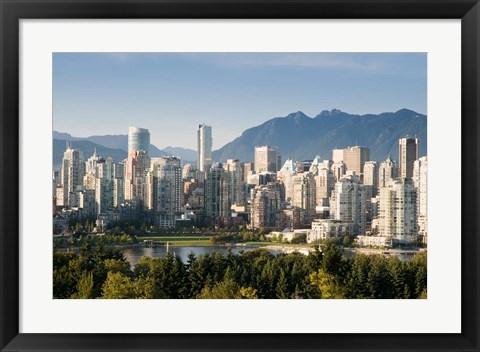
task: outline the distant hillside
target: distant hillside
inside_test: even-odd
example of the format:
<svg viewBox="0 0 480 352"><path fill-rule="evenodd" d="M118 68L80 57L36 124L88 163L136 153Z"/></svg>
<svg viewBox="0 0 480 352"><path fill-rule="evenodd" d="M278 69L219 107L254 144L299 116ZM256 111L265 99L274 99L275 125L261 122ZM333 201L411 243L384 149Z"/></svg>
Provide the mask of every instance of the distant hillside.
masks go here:
<svg viewBox="0 0 480 352"><path fill-rule="evenodd" d="M121 150L125 151L125 156L128 151L128 135L113 135L81 137L74 137L67 133L61 132L53 131L53 138L58 140L79 141L88 141L97 145L102 146L107 149L117 150ZM150 148L149 152L152 157L157 157L167 155L173 155L167 151L161 150L152 144L150 144Z"/></svg>
<svg viewBox="0 0 480 352"><path fill-rule="evenodd" d="M72 147L73 148L81 150L84 154L86 158L89 158L93 153L96 147L97 154L105 158L111 156L115 162L119 162L123 160L127 157L127 152L123 150L119 149L108 148L98 144L91 142L87 140L70 140ZM66 148L67 140L57 139L53 139L53 165L56 166L61 165L64 152Z"/></svg>
<svg viewBox="0 0 480 352"><path fill-rule="evenodd" d="M128 150L128 135L113 135L81 137L74 137L68 133L53 131L53 139L54 143L53 152L53 159L54 165L60 165L66 145L66 141L71 141L73 147L82 150L87 158L92 155L94 148L97 147L97 154L105 157L112 156L116 163L126 158ZM161 150L151 143L149 152L151 157L155 157L175 155L182 159L182 164L189 163L196 163L196 151L184 148L176 147L168 147L163 150Z"/></svg>
<svg viewBox="0 0 480 352"><path fill-rule="evenodd" d="M197 152L194 150L178 147L173 147L169 146L165 148L162 150L172 155L179 157L186 162L195 163L196 165L197 156Z"/></svg>
<svg viewBox="0 0 480 352"><path fill-rule="evenodd" d="M407 135L419 137L420 155L427 155L427 117L423 115L407 109L403 109L393 113L384 113L377 115L353 115L335 109L330 111L324 111L312 118L301 112L292 113L284 117L273 118L258 126L245 130L242 135L213 153L213 160L224 162L230 158L236 158L246 162L254 162L254 147L264 145L277 146L284 161L288 156L298 160L304 160L313 159L317 154L326 159L331 159L332 149L358 145L370 148L371 160L383 161L389 154L396 160L398 156L398 139Z"/></svg>

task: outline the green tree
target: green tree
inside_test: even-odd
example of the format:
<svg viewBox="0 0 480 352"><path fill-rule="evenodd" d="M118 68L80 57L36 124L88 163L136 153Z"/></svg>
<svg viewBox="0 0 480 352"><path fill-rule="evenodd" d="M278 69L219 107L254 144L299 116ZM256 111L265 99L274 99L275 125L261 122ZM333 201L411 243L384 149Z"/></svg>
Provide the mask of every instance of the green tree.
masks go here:
<svg viewBox="0 0 480 352"><path fill-rule="evenodd" d="M331 274L335 276L339 276L343 274L344 268L344 263L342 257L342 252L336 244L331 241L328 241L323 244L322 249L323 256L322 259L322 266L326 272Z"/></svg>
<svg viewBox="0 0 480 352"><path fill-rule="evenodd" d="M278 280L276 286L276 297L282 299L290 298L290 290L287 278L284 270L280 269L279 279Z"/></svg>
<svg viewBox="0 0 480 352"><path fill-rule="evenodd" d="M78 281L77 288L77 292L72 295L71 298L78 299L88 299L95 298L93 292L94 281L93 278L93 273L91 272L84 272Z"/></svg>
<svg viewBox="0 0 480 352"><path fill-rule="evenodd" d="M103 263L104 266L106 271L114 273L119 272L126 276L130 276L129 277L133 276L133 272L132 272L130 267L130 263L126 261L117 259L105 259Z"/></svg>
<svg viewBox="0 0 480 352"><path fill-rule="evenodd" d="M135 289L135 285L130 278L126 276L119 272L114 273L108 272L106 280L102 286L102 298L109 299L131 299L135 298L136 294Z"/></svg>
<svg viewBox="0 0 480 352"><path fill-rule="evenodd" d="M320 291L320 295L322 299L340 299L345 298L345 289L339 281L334 275L329 273L325 269L321 268L315 273L310 274L310 281L312 285L316 287Z"/></svg>
<svg viewBox="0 0 480 352"><path fill-rule="evenodd" d="M197 298L202 299L238 299L242 298L241 290L239 286L231 279L226 280L216 284L211 288L205 287L197 297Z"/></svg>
<svg viewBox="0 0 480 352"><path fill-rule="evenodd" d="M242 299L256 299L258 298L257 294L257 290L251 287L241 287L240 290L240 294Z"/></svg>

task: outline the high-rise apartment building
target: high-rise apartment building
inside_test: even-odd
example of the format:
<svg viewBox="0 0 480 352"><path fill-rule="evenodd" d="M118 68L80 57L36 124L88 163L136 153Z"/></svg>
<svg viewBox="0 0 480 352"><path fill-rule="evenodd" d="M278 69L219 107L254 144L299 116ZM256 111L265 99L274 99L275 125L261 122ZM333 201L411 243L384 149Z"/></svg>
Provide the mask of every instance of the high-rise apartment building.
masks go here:
<svg viewBox="0 0 480 352"><path fill-rule="evenodd" d="M124 194L125 200L131 201L139 205L145 205L146 197L146 171L148 170L150 159L144 150L139 151L133 150L128 156L125 162L125 174L124 183L125 189Z"/></svg>
<svg viewBox="0 0 480 352"><path fill-rule="evenodd" d="M405 137L399 139L399 177L404 178L411 179L413 175L413 167L414 161L418 159L419 147L419 143L418 138Z"/></svg>
<svg viewBox="0 0 480 352"><path fill-rule="evenodd" d="M363 184L372 186L372 197L375 197L377 193L379 183L378 180L379 169L377 161L367 161L364 166Z"/></svg>
<svg viewBox="0 0 480 352"><path fill-rule="evenodd" d="M121 163L115 163L112 167L112 171L113 181L112 179L113 187L113 207L117 207L124 203L125 201L125 165Z"/></svg>
<svg viewBox="0 0 480 352"><path fill-rule="evenodd" d="M338 161L340 162L333 162L332 166L331 166L336 182L338 182L346 173L346 166L343 161Z"/></svg>
<svg viewBox="0 0 480 352"><path fill-rule="evenodd" d="M418 234L417 223L417 197L415 188L412 181L405 178L401 178L388 181L385 186L380 188L379 220L378 218L380 236L391 237L395 242L402 243L411 243L417 241Z"/></svg>
<svg viewBox="0 0 480 352"><path fill-rule="evenodd" d="M378 188L385 187L388 181L394 179L398 177L398 169L396 163L392 160L390 156L387 159L381 163L379 167L378 178Z"/></svg>
<svg viewBox="0 0 480 352"><path fill-rule="evenodd" d="M278 183L272 183L274 182L252 188L251 205L251 210L250 223L252 228L267 227L265 228L279 227L280 223L281 202L280 197L280 188Z"/></svg>
<svg viewBox="0 0 480 352"><path fill-rule="evenodd" d="M322 163L324 164L319 164L319 168L318 173L315 177L316 185L316 205L320 206L328 203L332 192L335 186L336 180L335 176L333 172L328 163Z"/></svg>
<svg viewBox="0 0 480 352"><path fill-rule="evenodd" d="M353 224L357 234L358 233L363 234L366 229L366 214L368 206L368 192L365 186L357 182L355 177L342 177L335 185L330 201L330 214L332 219L339 220Z"/></svg>
<svg viewBox="0 0 480 352"><path fill-rule="evenodd" d="M148 207L153 210L154 217L156 225L162 227L175 227L177 214L180 212L181 208L183 192L182 191L182 170L179 157L167 157L151 158L151 166L148 181Z"/></svg>
<svg viewBox="0 0 480 352"><path fill-rule="evenodd" d="M200 171L204 172L208 172L212 164L212 147L213 143L212 134L212 127L204 124L200 124L198 128L197 135L197 167Z"/></svg>
<svg viewBox="0 0 480 352"><path fill-rule="evenodd" d="M280 170L277 174L278 180L283 185L282 200L287 201L291 201L293 194L293 184L292 177L296 174L297 170L297 164L290 158L288 158Z"/></svg>
<svg viewBox="0 0 480 352"><path fill-rule="evenodd" d="M242 173L243 181L246 185L248 182L248 177L251 176L254 171L254 164L252 163L241 163L242 169Z"/></svg>
<svg viewBox="0 0 480 352"><path fill-rule="evenodd" d="M128 132L128 154L134 151L144 151L148 157L149 154L150 144L150 134L148 130L143 128L135 127L130 126Z"/></svg>
<svg viewBox="0 0 480 352"><path fill-rule="evenodd" d="M427 222L427 199L428 167L428 163L427 156L423 156L425 157L420 158L414 162L413 177L413 182L417 192L417 218L418 232L420 236L422 236L423 241L427 242L428 233Z"/></svg>
<svg viewBox="0 0 480 352"><path fill-rule="evenodd" d="M113 159L109 157L105 159L99 157L95 163L94 162L95 167L94 171L95 179L95 207L97 215L104 213L108 210L112 209L114 205L113 174ZM91 175L91 172L86 175ZM89 178L85 177L84 180Z"/></svg>
<svg viewBox="0 0 480 352"><path fill-rule="evenodd" d="M370 161L370 152L369 148L362 147L358 146L346 148L343 151L343 161L346 165L347 171L351 172L355 172L355 174L359 176L363 174L365 162Z"/></svg>
<svg viewBox="0 0 480 352"><path fill-rule="evenodd" d="M278 151L277 147L269 146L256 146L254 153L254 167L256 173L265 172L276 172L280 169L277 165L279 160L278 155Z"/></svg>
<svg viewBox="0 0 480 352"><path fill-rule="evenodd" d="M62 163L61 174L61 182L63 189L63 202L62 202L64 206L73 206L72 199L77 188L78 187L82 187L83 183L83 177L85 174L85 163L84 156L83 152L77 149L71 148L71 145L68 145L63 157Z"/></svg>
<svg viewBox="0 0 480 352"><path fill-rule="evenodd" d="M214 222L218 218L230 216L230 206L228 200L226 176L226 172L221 163L217 163L212 165L205 181L205 216Z"/></svg>
<svg viewBox="0 0 480 352"><path fill-rule="evenodd" d="M96 164L102 160L102 158L96 154L96 149L95 147L93 155L89 158L87 159L86 164L86 174L91 173L95 174L96 170Z"/></svg>
<svg viewBox="0 0 480 352"><path fill-rule="evenodd" d="M113 209L113 182L105 177L97 177L95 180L95 210L97 215L104 213L108 210Z"/></svg>
<svg viewBox="0 0 480 352"><path fill-rule="evenodd" d="M226 172L226 182L228 201L230 206L234 204L240 205L245 203L244 186L242 175L242 168L240 162L236 159L228 159L227 163L223 164L223 167Z"/></svg>
<svg viewBox="0 0 480 352"><path fill-rule="evenodd" d="M332 152L332 159L333 163L339 163L344 161L344 149L333 149Z"/></svg>
<svg viewBox="0 0 480 352"><path fill-rule="evenodd" d="M292 179L293 189L291 203L292 207L297 207L303 209L306 219L310 219L315 215L316 197L316 189L315 180L314 176L310 173L300 173L293 176Z"/></svg>

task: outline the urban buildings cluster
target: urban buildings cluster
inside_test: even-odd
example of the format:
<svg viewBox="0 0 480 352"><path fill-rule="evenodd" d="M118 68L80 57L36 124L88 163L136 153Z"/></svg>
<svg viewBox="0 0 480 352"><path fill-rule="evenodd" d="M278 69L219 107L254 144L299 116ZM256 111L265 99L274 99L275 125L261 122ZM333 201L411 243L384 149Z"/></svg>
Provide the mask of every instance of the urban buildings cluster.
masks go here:
<svg viewBox="0 0 480 352"><path fill-rule="evenodd" d="M150 134L147 129L130 127L128 134L128 158L116 164L110 156L105 158L94 153L87 160L81 151L67 144L61 167L53 172L53 207L54 225L64 223L69 217L95 219L98 227L115 220L145 219L149 224L166 228L178 226L229 227L241 226L282 231L288 237L300 233L306 234L308 242L349 236L357 238L360 245L390 246L395 243L408 244L427 241L427 156L419 157L419 142L417 138L406 137L399 140L398 162L389 157L381 162L370 160L370 151L368 147L357 146L334 149L330 158L323 159L317 155L314 159L299 161L288 158L283 162L278 148L271 146L254 146L254 163L231 159L221 163L212 161L212 128L202 123L197 130L198 156L197 165L185 164L176 156L149 157Z"/></svg>

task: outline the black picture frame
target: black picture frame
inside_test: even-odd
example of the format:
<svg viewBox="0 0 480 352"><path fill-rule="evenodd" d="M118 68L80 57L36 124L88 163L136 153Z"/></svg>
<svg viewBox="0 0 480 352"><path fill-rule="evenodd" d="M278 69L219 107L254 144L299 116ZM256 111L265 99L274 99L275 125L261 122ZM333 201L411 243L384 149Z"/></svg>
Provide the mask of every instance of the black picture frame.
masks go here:
<svg viewBox="0 0 480 352"><path fill-rule="evenodd" d="M215 351L262 351L267 350L290 351L480 351L479 334L479 255L480 251L478 224L479 169L480 65L480 6L477 0L247 0L139 0L114 1L76 0L0 0L1 50L0 121L1 125L0 154L0 286L0 347L2 351L102 351L106 350L127 351ZM34 19L82 19L86 18L107 19L197 18L249 19L262 18L295 18L299 19L326 18L350 19L355 18L386 19L414 18L435 19L461 19L462 106L461 113L462 158L461 162L462 180L462 236L461 253L462 277L461 334L221 334L19 334L19 112L19 19Z"/></svg>

